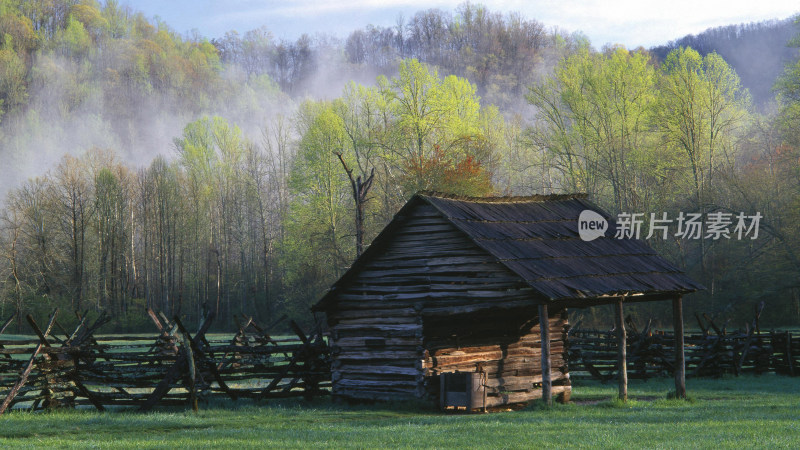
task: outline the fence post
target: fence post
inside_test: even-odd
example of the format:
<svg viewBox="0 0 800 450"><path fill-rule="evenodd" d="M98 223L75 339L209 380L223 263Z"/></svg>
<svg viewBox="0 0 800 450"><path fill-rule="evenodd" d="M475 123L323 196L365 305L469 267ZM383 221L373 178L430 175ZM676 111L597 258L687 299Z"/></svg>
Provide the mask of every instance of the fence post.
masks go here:
<svg viewBox="0 0 800 450"><path fill-rule="evenodd" d="M792 337L791 332L787 331L786 334L786 356L789 373L790 376L794 376L795 374L793 357L792 352Z"/></svg>
<svg viewBox="0 0 800 450"><path fill-rule="evenodd" d="M623 316L623 299L620 297L615 305L616 314L615 315L618 341L618 398L624 402L627 402L627 373L626 350L626 333Z"/></svg>
<svg viewBox="0 0 800 450"><path fill-rule="evenodd" d="M682 297L678 295L673 301L673 320L674 334L675 356L674 379L675 377L676 398L686 398L685 375L684 337L682 302Z"/></svg>

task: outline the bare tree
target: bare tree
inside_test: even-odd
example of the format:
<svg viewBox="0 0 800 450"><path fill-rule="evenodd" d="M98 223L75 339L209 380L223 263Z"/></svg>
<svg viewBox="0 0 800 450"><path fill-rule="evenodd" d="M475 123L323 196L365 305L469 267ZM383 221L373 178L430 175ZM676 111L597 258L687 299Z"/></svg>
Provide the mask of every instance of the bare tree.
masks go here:
<svg viewBox="0 0 800 450"><path fill-rule="evenodd" d="M374 176L374 167L371 169L370 174L363 182L361 174L353 178L353 170L348 167L340 151L334 154L336 154L349 178L352 190L352 194L355 204L355 219L356 241L356 257L360 257L363 252L364 228L364 206L368 199L368 194L373 182Z"/></svg>

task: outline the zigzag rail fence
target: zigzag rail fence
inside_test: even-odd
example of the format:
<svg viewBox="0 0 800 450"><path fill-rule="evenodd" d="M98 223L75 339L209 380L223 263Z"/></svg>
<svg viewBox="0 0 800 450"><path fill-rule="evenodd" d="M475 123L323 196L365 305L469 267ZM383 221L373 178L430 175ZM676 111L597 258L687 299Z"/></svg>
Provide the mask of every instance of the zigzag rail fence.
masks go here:
<svg viewBox="0 0 800 450"><path fill-rule="evenodd" d="M195 333L191 333L177 316L171 319L151 310L146 311L158 330L158 336L94 336L99 329L111 319L104 314L90 322L85 315L78 315L78 325L71 333L58 324L56 309L41 328L31 315L25 317L36 339L0 340L0 414L13 407L44 409L90 405L101 411L110 406L133 406L145 412L158 405L189 405L197 411L200 401L217 397L233 399L244 398L265 399L301 396L307 398L330 394L330 369L329 350L319 326L307 335L294 321L288 322L297 338L275 339L249 316L236 317L237 333L231 338L223 340L206 336L214 318L213 313L204 315ZM0 328L0 336L13 319L13 315Z"/></svg>
<svg viewBox="0 0 800 450"><path fill-rule="evenodd" d="M11 317L0 326L0 415L11 408L48 409L89 405L101 411L110 406L133 406L144 412L162 405L188 405L197 411L200 400L215 398L271 399L302 396L308 399L330 393L330 351L319 325L308 335L293 321L288 322L297 338L275 339L249 316L234 317L237 331L229 340L205 336L215 316L210 313L205 315L193 335L178 318L169 319L164 314L146 310L159 333L155 336L95 336L96 332L111 319L103 314L90 323L86 315L78 315L78 325L71 333L59 324L57 309L48 318L43 329L29 314L26 319L36 339L2 340L2 334L15 317ZM800 337L787 332L761 332L757 324L761 309L757 309L753 326L729 333L705 315L696 317L702 333L685 335L686 376L720 376L724 374L771 373L799 376ZM580 329L578 323L568 331L569 370L572 378L591 378L603 381L613 379L617 372L617 340L614 330L607 331ZM673 367L673 335L653 329L652 320L640 331L628 316L626 320L628 377L644 379L671 375Z"/></svg>
<svg viewBox="0 0 800 450"><path fill-rule="evenodd" d="M764 304L757 306L755 320L743 330L728 332L725 326L719 327L705 314L695 316L702 332L684 335L686 375L690 377L717 377L727 374L737 375L747 373L763 374L770 372L793 376L800 375L798 360L800 353L800 336L794 336L788 331L777 331L761 332L757 322ZM615 378L618 371L617 354L617 339L615 330L605 331L573 328L568 331L567 345L570 377L575 379L588 378L599 380L604 382ZM667 376L673 373L674 351L674 335L653 329L651 319L640 332L629 316L626 321L628 336L626 348L628 377L640 379Z"/></svg>

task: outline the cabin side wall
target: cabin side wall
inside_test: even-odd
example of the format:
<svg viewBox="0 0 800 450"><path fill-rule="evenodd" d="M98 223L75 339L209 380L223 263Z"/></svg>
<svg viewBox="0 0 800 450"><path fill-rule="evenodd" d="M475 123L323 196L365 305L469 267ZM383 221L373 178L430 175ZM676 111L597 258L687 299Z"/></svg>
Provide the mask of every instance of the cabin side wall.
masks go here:
<svg viewBox="0 0 800 450"><path fill-rule="evenodd" d="M427 393L425 380L423 334L423 318L427 315L447 315L454 311L468 313L499 305L530 304L530 289L519 278L477 246L445 219L431 205L421 204L411 210L384 248L337 292L334 306L327 311L333 355L332 379L334 396L342 398L387 400L424 397Z"/></svg>

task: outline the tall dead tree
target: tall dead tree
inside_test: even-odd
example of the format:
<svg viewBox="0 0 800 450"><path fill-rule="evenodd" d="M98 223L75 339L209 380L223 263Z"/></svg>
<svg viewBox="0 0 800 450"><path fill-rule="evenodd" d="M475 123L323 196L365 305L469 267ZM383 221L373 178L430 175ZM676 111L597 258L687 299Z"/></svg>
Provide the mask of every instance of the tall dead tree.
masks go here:
<svg viewBox="0 0 800 450"><path fill-rule="evenodd" d="M367 195L372 185L374 178L374 166L371 170L370 175L362 182L362 176L353 177L353 170L349 168L344 159L341 152L334 153L339 159L344 169L347 174L351 184L352 194L355 204L356 249L357 253L356 257L359 257L363 252L364 226L363 220L364 214L364 206L368 199Z"/></svg>

